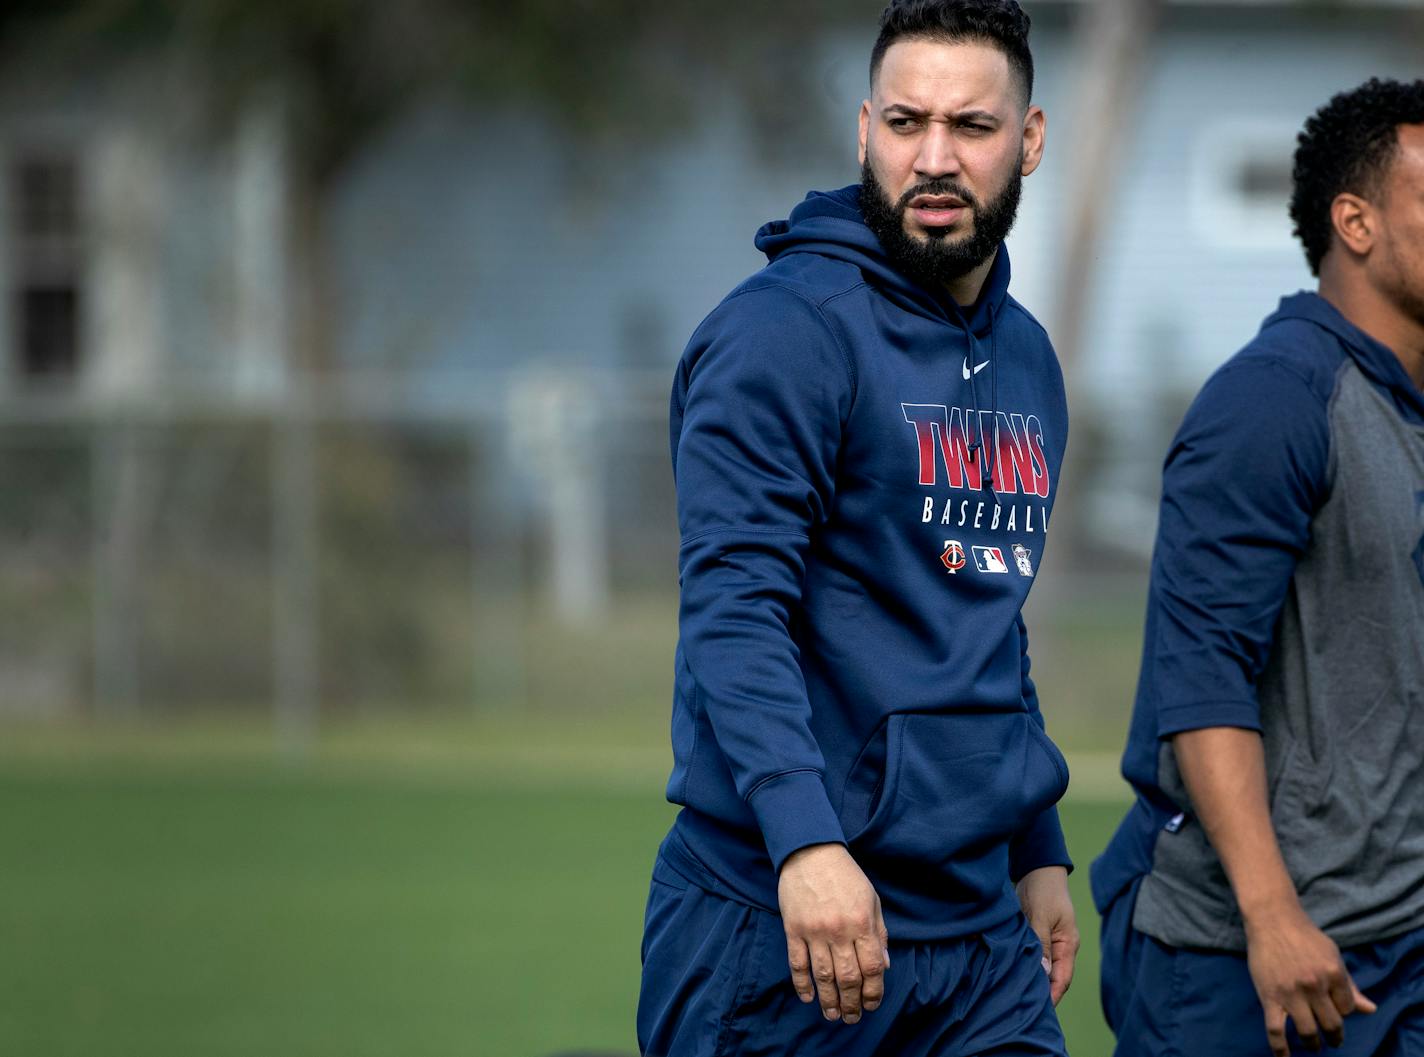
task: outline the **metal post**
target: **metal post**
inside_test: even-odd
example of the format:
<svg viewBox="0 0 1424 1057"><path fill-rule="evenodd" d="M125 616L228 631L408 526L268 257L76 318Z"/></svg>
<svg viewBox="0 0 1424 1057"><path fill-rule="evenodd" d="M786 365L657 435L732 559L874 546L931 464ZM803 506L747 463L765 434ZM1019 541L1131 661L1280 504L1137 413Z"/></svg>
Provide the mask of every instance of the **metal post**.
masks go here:
<svg viewBox="0 0 1424 1057"><path fill-rule="evenodd" d="M313 426L304 386L294 381L291 397L274 418L273 455L273 675L275 710L275 736L281 753L298 758L307 752L316 733L319 695L319 596L316 477Z"/></svg>
<svg viewBox="0 0 1424 1057"><path fill-rule="evenodd" d="M93 696L97 713L129 717L136 712L140 698L140 607L138 594L144 519L151 506L150 468L132 424L122 422L112 425L97 425L91 438L91 456L94 605L94 653Z"/></svg>
<svg viewBox="0 0 1424 1057"><path fill-rule="evenodd" d="M517 528L503 509L483 518L485 490L496 486L482 461L482 442L489 437L473 419L469 426L470 539L472 696L476 708L486 708L494 701L501 706L521 709L528 704L528 593Z"/></svg>

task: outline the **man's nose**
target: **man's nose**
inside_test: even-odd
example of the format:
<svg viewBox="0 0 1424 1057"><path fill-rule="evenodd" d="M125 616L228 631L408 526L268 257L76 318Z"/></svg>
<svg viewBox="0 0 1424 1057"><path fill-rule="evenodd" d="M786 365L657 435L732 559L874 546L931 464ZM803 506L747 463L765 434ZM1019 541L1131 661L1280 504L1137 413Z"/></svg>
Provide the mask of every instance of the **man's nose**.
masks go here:
<svg viewBox="0 0 1424 1057"><path fill-rule="evenodd" d="M916 175L922 178L931 179L957 176L961 172L953 132L943 123L931 121L922 138L915 165Z"/></svg>

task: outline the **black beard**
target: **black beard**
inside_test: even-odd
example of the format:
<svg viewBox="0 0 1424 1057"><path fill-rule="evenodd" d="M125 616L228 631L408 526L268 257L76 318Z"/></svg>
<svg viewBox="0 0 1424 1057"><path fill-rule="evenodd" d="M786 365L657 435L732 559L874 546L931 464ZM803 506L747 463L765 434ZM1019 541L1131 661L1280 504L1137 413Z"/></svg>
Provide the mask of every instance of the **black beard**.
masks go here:
<svg viewBox="0 0 1424 1057"><path fill-rule="evenodd" d="M868 155L862 167L859 203L866 224L877 237L893 265L914 282L936 290L968 274L989 259L1014 225L1022 193L1022 175L1017 166L1002 192L982 207L973 194L950 179L936 179L917 185L893 203L871 168ZM910 201L921 195L954 196L964 201L973 214L973 229L968 235L952 240L945 230L930 229L922 239L910 236L903 225Z"/></svg>

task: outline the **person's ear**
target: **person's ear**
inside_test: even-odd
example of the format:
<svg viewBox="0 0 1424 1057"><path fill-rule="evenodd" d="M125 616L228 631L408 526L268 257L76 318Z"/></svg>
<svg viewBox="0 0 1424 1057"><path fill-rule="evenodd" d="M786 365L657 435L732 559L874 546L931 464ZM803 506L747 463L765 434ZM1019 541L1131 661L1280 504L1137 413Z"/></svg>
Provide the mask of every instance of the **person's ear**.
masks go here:
<svg viewBox="0 0 1424 1057"><path fill-rule="evenodd" d="M1021 175L1026 177L1032 174L1040 164L1044 151L1046 132L1046 116L1039 106L1031 106L1025 116L1023 134L1023 161L1021 167Z"/></svg>
<svg viewBox="0 0 1424 1057"><path fill-rule="evenodd" d="M858 121L859 125L858 144L858 162L863 167L866 163L871 101L867 100L863 101L860 109Z"/></svg>
<svg viewBox="0 0 1424 1057"><path fill-rule="evenodd" d="M1330 216L1335 237L1353 256L1364 257L1370 253L1378 236L1380 221L1379 213L1372 204L1359 196L1351 193L1342 193L1335 198L1331 205Z"/></svg>

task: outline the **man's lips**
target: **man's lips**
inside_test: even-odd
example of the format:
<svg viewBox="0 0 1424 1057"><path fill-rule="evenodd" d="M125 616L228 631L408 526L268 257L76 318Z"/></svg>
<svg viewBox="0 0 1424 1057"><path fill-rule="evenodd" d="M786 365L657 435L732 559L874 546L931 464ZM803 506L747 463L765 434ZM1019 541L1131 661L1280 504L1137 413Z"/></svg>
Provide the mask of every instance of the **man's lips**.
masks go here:
<svg viewBox="0 0 1424 1057"><path fill-rule="evenodd" d="M909 204L913 208L939 209L962 208L966 205L964 200L954 196L940 196L920 195L911 200Z"/></svg>
<svg viewBox="0 0 1424 1057"><path fill-rule="evenodd" d="M922 196L911 201L911 209L919 223L925 226L943 226L955 223L967 210L967 205L960 199L949 197L932 197Z"/></svg>

